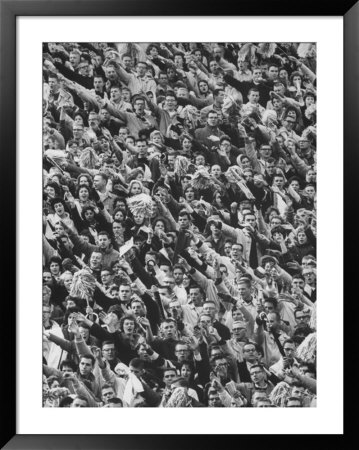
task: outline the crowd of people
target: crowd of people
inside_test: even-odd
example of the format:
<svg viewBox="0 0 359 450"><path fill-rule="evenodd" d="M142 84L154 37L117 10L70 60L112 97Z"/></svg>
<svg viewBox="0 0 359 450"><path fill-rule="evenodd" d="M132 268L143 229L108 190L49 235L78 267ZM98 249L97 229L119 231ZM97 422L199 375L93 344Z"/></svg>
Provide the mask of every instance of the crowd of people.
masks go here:
<svg viewBox="0 0 359 450"><path fill-rule="evenodd" d="M308 43L44 43L43 54L43 407L316 407L316 45Z"/></svg>

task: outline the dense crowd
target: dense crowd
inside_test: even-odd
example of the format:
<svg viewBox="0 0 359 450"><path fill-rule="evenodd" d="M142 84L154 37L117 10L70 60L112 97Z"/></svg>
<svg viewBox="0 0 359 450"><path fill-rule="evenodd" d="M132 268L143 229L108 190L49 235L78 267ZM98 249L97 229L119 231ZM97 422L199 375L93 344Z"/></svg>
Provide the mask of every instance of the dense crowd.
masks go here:
<svg viewBox="0 0 359 450"><path fill-rule="evenodd" d="M316 46L308 43L171 43L159 44L75 43L47 43L43 45L43 406L50 407L316 407Z"/></svg>

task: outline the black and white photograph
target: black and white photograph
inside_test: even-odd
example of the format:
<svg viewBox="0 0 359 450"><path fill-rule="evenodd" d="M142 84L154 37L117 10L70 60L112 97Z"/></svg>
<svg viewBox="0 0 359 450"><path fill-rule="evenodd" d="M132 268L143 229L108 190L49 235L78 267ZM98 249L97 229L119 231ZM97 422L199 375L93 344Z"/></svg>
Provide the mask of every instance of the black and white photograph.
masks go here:
<svg viewBox="0 0 359 450"><path fill-rule="evenodd" d="M54 42L43 43L43 125L43 230L42 317L43 407L130 408L134 407L179 408L189 407L220 408L315 408L317 403L316 363L317 359L316 291L317 183L317 47L315 42L251 42L199 43L183 41L174 43Z"/></svg>

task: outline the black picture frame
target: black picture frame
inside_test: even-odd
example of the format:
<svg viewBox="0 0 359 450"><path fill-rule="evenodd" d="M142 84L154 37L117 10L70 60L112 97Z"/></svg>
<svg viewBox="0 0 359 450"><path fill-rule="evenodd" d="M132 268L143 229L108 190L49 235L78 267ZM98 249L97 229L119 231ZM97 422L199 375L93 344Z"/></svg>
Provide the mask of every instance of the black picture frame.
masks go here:
<svg viewBox="0 0 359 450"><path fill-rule="evenodd" d="M185 16L342 16L344 20L344 149L345 208L347 213L346 232L354 236L355 210L353 206L354 198L349 187L355 185L359 154L354 150L359 137L359 3L354 1L343 1L333 3L303 0L299 2L277 1L252 1L230 2L226 0L203 4L187 0L174 3L167 0L88 0L82 1L52 0L0 0L0 68L1 72L0 131L1 150L0 155L0 192L6 193L2 207L6 214L2 222L2 253L6 258L1 272L4 289L4 304L3 313L7 315L2 327L4 338L2 352L2 402L3 416L1 430L1 448L10 449L86 448L91 449L103 448L130 449L180 449L206 444L206 436L191 436L190 441L185 436L155 435L151 436L107 435L16 435L16 282L16 225L16 17L23 16L163 16L170 15ZM268 439L276 436L217 435L207 437L211 442L211 446L257 445L268 445ZM312 436L300 435L295 437L295 446L317 442ZM347 328L355 327L350 305L346 309ZM341 445L343 439L350 434L329 436L334 445ZM349 285L352 274L345 274L344 285Z"/></svg>

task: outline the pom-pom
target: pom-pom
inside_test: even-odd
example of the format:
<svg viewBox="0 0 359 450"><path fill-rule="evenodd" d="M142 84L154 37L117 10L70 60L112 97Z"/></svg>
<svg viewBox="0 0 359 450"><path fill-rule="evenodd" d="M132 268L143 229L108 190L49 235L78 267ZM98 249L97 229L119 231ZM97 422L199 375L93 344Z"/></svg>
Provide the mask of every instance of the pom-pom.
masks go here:
<svg viewBox="0 0 359 450"><path fill-rule="evenodd" d="M96 285L96 280L90 271L86 269L78 270L74 275L70 291L70 296L77 298L85 299L88 301L93 298L94 293Z"/></svg>
<svg viewBox="0 0 359 450"><path fill-rule="evenodd" d="M316 346L317 342L316 333L312 333L308 335L298 347L297 350L297 357L301 360L307 362L312 361L310 360L315 359L316 355Z"/></svg>
<svg viewBox="0 0 359 450"><path fill-rule="evenodd" d="M188 169L191 163L190 162L187 157L181 156L177 156L175 160L174 167L174 172L180 176L181 177L187 174L188 174Z"/></svg>
<svg viewBox="0 0 359 450"><path fill-rule="evenodd" d="M132 215L136 215L141 214L145 217L151 217L153 213L153 201L151 197L149 195L141 193L141 194L136 195L131 197L127 199L127 203Z"/></svg>
<svg viewBox="0 0 359 450"><path fill-rule="evenodd" d="M272 403L278 407L284 407L285 405L286 399L289 397L291 388L290 387L286 382L279 382L271 392L269 396L270 399Z"/></svg>
<svg viewBox="0 0 359 450"><path fill-rule="evenodd" d="M252 53L253 48L255 52L256 46L252 43L245 43L241 48L238 53L238 60L243 61L251 57Z"/></svg>
<svg viewBox="0 0 359 450"><path fill-rule="evenodd" d="M297 53L300 59L301 58L307 58L314 50L315 52L315 46L311 43L300 43L297 49Z"/></svg>
<svg viewBox="0 0 359 450"><path fill-rule="evenodd" d="M195 173L191 182L193 188L197 190L201 190L209 188L213 186L214 184L213 180L211 176L206 169L198 169Z"/></svg>
<svg viewBox="0 0 359 450"><path fill-rule="evenodd" d="M277 47L277 44L273 43L260 43L258 46L258 53L259 53L265 58L269 58L273 56Z"/></svg>
<svg viewBox="0 0 359 450"><path fill-rule="evenodd" d="M91 169L95 169L99 160L99 159L95 151L92 147L86 147L81 153L80 157L79 158L79 163L80 167Z"/></svg>

